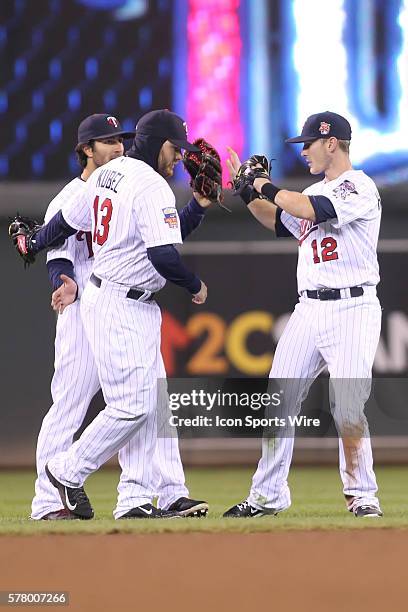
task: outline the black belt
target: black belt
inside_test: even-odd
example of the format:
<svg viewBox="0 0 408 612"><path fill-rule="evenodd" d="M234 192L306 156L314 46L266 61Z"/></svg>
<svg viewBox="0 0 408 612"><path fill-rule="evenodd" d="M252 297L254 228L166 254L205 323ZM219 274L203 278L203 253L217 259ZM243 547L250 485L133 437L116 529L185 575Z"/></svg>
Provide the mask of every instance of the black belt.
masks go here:
<svg viewBox="0 0 408 612"><path fill-rule="evenodd" d="M326 289L314 290L306 290L306 296L313 299L326 300L336 300L341 299L341 289L334 289L324 288ZM364 291L363 287L357 286L349 288L350 293L350 297L358 297L363 295Z"/></svg>
<svg viewBox="0 0 408 612"><path fill-rule="evenodd" d="M126 298L132 299L138 301L145 295L145 291L143 291L133 288L132 288L127 291ZM101 287L102 280L98 277L91 273L90 281L97 287ZM148 302L154 300L155 293L151 293L149 297L141 301Z"/></svg>

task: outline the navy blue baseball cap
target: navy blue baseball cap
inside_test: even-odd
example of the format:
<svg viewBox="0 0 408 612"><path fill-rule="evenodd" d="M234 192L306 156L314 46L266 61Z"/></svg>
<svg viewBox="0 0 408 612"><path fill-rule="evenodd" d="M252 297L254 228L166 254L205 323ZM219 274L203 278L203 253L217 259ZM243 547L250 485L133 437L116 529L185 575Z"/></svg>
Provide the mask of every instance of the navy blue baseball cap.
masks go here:
<svg viewBox="0 0 408 612"><path fill-rule="evenodd" d="M134 138L135 132L133 131L123 130L119 121L116 117L109 114L94 114L85 118L80 124L78 130L78 144L85 144L92 140L96 140L106 138L113 137Z"/></svg>
<svg viewBox="0 0 408 612"><path fill-rule="evenodd" d="M190 151L197 152L201 150L187 140L187 126L185 121L175 113L165 109L161 109L148 112L140 118L136 126L136 137L139 135L150 136L163 139L168 140L177 147Z"/></svg>
<svg viewBox="0 0 408 612"><path fill-rule="evenodd" d="M324 138L336 137L339 140L351 140L351 127L349 122L342 116L333 112L327 111L309 116L303 126L301 135L296 137L287 139L285 142L290 143L312 142L319 139Z"/></svg>

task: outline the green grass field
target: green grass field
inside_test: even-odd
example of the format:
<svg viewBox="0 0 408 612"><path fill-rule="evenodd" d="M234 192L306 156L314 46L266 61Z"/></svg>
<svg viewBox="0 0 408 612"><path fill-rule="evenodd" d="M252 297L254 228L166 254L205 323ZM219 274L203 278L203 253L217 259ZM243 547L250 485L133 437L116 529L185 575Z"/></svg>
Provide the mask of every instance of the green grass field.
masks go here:
<svg viewBox="0 0 408 612"><path fill-rule="evenodd" d="M376 469L384 518L378 519L357 519L345 510L338 472L336 468L295 468L291 471L290 480L292 495L292 508L278 516L243 520L221 519L222 512L246 497L252 474L252 469L191 469L186 471L187 482L192 497L204 498L211 504L208 518L198 519L114 521L111 515L115 502L118 472L114 470L102 470L88 479L86 489L94 507L96 518L91 521L59 521L53 522L28 520L35 476L33 472L24 471L0 471L0 535L12 534L77 533L88 534L184 532L255 532L291 529L350 529L373 528L408 528L408 467L385 467Z"/></svg>

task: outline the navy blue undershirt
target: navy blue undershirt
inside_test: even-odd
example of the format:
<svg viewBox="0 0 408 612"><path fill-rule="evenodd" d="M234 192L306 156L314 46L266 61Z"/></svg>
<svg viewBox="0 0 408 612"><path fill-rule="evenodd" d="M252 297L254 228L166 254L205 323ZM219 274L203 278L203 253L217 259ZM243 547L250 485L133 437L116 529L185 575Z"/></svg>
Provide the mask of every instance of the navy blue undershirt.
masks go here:
<svg viewBox="0 0 408 612"><path fill-rule="evenodd" d="M60 277L61 274L63 274L75 281L74 268L72 262L64 258L60 258L51 260L46 264L50 281L53 288L55 290L63 284L63 282Z"/></svg>
<svg viewBox="0 0 408 612"><path fill-rule="evenodd" d="M318 195L314 196L308 196L314 209L316 218L316 223L318 224L323 222L337 217L337 214L332 203L330 199L322 195Z"/></svg>
<svg viewBox="0 0 408 612"><path fill-rule="evenodd" d="M315 212L316 219L315 223L318 224L337 217L337 214L331 201L325 196L320 195L316 196L308 196ZM275 227L275 232L277 237L292 237L293 235L286 227L281 220L282 209L279 206L277 209Z"/></svg>
<svg viewBox="0 0 408 612"><path fill-rule="evenodd" d="M65 220L60 210L50 220L47 224L43 225L34 235L32 242L33 249L35 253L39 252L49 247L53 247L55 248L61 246L67 238L71 236L77 232L77 230L71 227Z"/></svg>
<svg viewBox="0 0 408 612"><path fill-rule="evenodd" d="M202 207L197 201L194 196L183 208L179 213L181 234L183 240L197 228L200 224L204 218L207 209Z"/></svg>
<svg viewBox="0 0 408 612"><path fill-rule="evenodd" d="M190 293L194 294L199 292L201 287L201 280L185 266L176 248L173 245L169 244L148 248L147 252L148 257L152 264L159 274L171 282L187 289Z"/></svg>

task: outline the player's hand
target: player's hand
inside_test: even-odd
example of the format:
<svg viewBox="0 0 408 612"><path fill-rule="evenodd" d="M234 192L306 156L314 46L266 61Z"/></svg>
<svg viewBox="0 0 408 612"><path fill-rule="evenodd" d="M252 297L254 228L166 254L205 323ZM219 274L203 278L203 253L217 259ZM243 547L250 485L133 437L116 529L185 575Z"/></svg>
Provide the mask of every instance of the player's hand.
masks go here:
<svg viewBox="0 0 408 612"><path fill-rule="evenodd" d="M192 302L196 304L204 304L207 298L207 287L203 281L201 281L201 287L199 292L193 295Z"/></svg>
<svg viewBox="0 0 408 612"><path fill-rule="evenodd" d="M65 308L71 304L77 299L77 295L78 287L75 281L69 277L61 273L60 277L63 283L58 289L53 292L52 297L51 304L52 308L60 314L62 314Z"/></svg>
<svg viewBox="0 0 408 612"><path fill-rule="evenodd" d="M253 186L256 191L260 194L262 194L262 187L267 183L271 183L271 180L265 178L259 177L254 180ZM261 168L260 164L258 167Z"/></svg>
<svg viewBox="0 0 408 612"><path fill-rule="evenodd" d="M227 147L230 157L226 159L226 164L228 168L230 176L231 181L233 181L241 165L241 162L238 155L231 147Z"/></svg>
<svg viewBox="0 0 408 612"><path fill-rule="evenodd" d="M195 199L199 204L202 208L206 208L210 206L212 204L212 200L210 200L207 198L199 194L198 192L194 191L193 190L193 195Z"/></svg>

